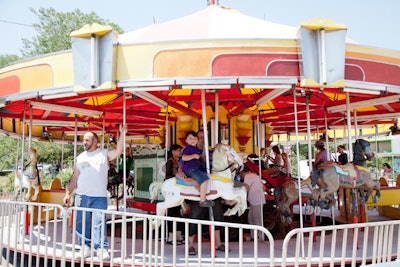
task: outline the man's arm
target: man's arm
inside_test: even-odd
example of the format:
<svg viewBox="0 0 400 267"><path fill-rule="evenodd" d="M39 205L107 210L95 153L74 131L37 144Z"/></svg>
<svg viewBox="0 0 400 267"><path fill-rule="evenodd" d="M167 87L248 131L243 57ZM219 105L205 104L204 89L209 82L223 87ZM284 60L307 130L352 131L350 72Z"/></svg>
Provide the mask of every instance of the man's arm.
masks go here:
<svg viewBox="0 0 400 267"><path fill-rule="evenodd" d="M120 125L120 135L119 140L118 140L116 149L112 150L108 150L107 154L109 162L115 159L120 156L123 151L124 147L124 141L123 143L124 138L121 136L126 133L126 126Z"/></svg>
<svg viewBox="0 0 400 267"><path fill-rule="evenodd" d="M74 166L73 174L70 181L66 187L66 192L63 201L64 205L69 206L70 204L70 196L74 191L77 187L77 181L80 173L78 169Z"/></svg>

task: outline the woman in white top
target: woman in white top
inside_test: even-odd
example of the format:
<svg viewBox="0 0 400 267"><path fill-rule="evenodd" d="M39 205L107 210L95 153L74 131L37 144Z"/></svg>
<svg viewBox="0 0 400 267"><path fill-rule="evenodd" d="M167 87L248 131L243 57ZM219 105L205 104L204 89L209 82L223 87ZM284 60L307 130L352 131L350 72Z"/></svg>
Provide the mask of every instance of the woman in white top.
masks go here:
<svg viewBox="0 0 400 267"><path fill-rule="evenodd" d="M267 157L268 159L272 161L272 166L269 168L263 171L264 172L265 172L272 176L276 176L279 175L280 172L284 163L279 147L276 145L272 147L272 150L274 154L274 157L268 156Z"/></svg>
<svg viewBox="0 0 400 267"><path fill-rule="evenodd" d="M392 179L393 173L390 165L389 164L385 162L382 166L381 177L383 177L387 179Z"/></svg>
<svg viewBox="0 0 400 267"><path fill-rule="evenodd" d="M286 175L291 177L291 174L292 170L290 160L287 154L287 153L283 152L285 153L282 153L282 157L284 162L282 170Z"/></svg>

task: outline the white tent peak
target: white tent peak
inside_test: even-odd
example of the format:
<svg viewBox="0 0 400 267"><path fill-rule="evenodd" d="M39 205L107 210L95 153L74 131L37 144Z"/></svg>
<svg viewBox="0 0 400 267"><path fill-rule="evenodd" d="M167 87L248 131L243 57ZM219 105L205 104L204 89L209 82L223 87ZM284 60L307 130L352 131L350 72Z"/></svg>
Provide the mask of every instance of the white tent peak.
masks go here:
<svg viewBox="0 0 400 267"><path fill-rule="evenodd" d="M193 14L162 23L150 25L150 26L119 35L119 42L122 44L126 43L149 42L165 41L184 40L225 39L297 39L296 35L298 28L275 23L241 14L236 10L215 5L209 5L204 9Z"/></svg>

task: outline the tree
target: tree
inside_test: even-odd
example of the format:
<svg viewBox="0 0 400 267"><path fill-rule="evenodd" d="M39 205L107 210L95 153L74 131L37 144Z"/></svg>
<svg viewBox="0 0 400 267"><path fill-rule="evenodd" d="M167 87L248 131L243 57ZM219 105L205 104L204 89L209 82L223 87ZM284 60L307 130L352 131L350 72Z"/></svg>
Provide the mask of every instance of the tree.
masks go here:
<svg viewBox="0 0 400 267"><path fill-rule="evenodd" d="M89 14L84 14L78 8L72 12L65 12L67 13L58 12L53 8L41 8L38 10L30 9L38 18L38 22L33 25L38 34L30 40L25 38L22 39L23 44L23 48L22 52L23 56L33 56L71 49L71 42L70 33L75 30L79 29L85 25L95 23L112 26L113 30L119 33L124 33L120 26L105 19L102 19L93 12Z"/></svg>
<svg viewBox="0 0 400 267"><path fill-rule="evenodd" d="M11 55L7 54L5 55L0 55L0 67L2 67L12 62L14 62L20 59L18 55Z"/></svg>
<svg viewBox="0 0 400 267"><path fill-rule="evenodd" d="M11 167L15 165L16 159L16 151L18 140L19 139L14 138L4 135L0 135L0 171Z"/></svg>

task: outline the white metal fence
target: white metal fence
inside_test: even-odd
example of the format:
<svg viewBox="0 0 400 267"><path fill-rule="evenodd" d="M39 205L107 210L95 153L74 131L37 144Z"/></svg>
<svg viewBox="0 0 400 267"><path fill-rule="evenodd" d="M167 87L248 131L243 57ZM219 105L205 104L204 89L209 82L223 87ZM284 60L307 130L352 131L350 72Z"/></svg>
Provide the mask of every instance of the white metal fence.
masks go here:
<svg viewBox="0 0 400 267"><path fill-rule="evenodd" d="M400 238L399 233L400 221L387 221L371 223L301 228L295 229L289 232L283 240L275 240L269 231L264 228L252 225L192 220L182 218L160 217L153 215L126 212L79 209L83 212L98 212L105 216L104 224L107 225L107 237L109 244L110 261L102 262L92 250L90 257L79 260L79 246L75 231L75 214L79 208L65 209L58 205L0 200L0 243L2 250L1 266L65 266L74 261L76 265L145 266L312 266L356 266L360 264L389 262L400 258ZM183 246L175 245L167 245L165 241L167 221L173 221L173 229L176 230L178 221L184 224L184 233L189 233L189 223L195 224L198 231L198 237L195 243L197 255L189 255L188 235L185 235L185 242ZM221 241L225 243L226 251L216 251L213 242L209 242L207 232L215 233L217 227L221 227ZM245 235L250 229L264 233L266 241L245 241ZM157 227L157 222L161 223L161 227Z"/></svg>

